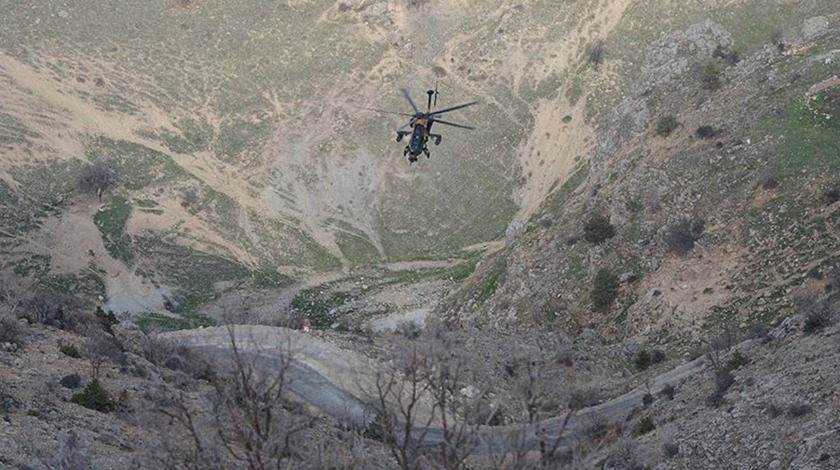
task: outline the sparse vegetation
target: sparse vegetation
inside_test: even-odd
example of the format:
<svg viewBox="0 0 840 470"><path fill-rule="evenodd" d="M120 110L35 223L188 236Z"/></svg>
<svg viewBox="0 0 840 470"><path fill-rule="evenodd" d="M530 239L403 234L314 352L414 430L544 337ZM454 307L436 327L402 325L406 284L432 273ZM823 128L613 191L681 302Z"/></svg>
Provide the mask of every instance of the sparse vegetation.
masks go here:
<svg viewBox="0 0 840 470"><path fill-rule="evenodd" d="M674 115L669 114L661 117L658 121L656 125L656 134L660 136L665 137L669 136L673 131L680 127L680 123Z"/></svg>
<svg viewBox="0 0 840 470"><path fill-rule="evenodd" d="M114 196L107 206L103 208L94 215L94 221L100 231L106 248L113 258L123 261L130 266L133 260L134 256L131 237L125 233L125 226L131 214L132 207L125 198Z"/></svg>

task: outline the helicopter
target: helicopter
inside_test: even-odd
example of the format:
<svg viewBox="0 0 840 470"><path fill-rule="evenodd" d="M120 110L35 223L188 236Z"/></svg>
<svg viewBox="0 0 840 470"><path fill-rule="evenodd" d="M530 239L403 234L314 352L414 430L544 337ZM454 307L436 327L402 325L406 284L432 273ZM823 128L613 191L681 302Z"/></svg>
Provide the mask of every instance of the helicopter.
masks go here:
<svg viewBox="0 0 840 470"><path fill-rule="evenodd" d="M438 89L437 83L434 90L427 90L428 99L426 112L421 112L406 89L399 89L413 110L414 114L403 113L369 108L374 111L410 117L410 121L397 130L396 141L401 142L405 137L410 136L409 143L404 147L403 155L407 156L409 164L417 162L420 154L425 154L428 159L430 154L427 144L430 138L434 140L434 145L439 145L442 140L442 135L430 133L434 123L470 130L476 129L470 126L455 123L438 119L442 114L475 105L477 101L470 102L439 110L431 111L437 104Z"/></svg>

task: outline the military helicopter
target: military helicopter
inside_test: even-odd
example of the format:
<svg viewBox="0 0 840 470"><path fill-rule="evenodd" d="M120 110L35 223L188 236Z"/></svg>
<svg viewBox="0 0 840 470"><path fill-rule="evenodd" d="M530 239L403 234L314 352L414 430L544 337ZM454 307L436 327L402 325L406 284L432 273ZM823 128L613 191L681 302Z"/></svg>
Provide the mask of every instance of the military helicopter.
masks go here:
<svg viewBox="0 0 840 470"><path fill-rule="evenodd" d="M439 145L442 140L442 135L431 133L432 125L436 123L464 129L473 130L473 127L442 120L437 118L442 114L475 105L477 101L470 102L439 110L431 111L436 105L438 93L437 84L434 90L427 90L428 100L426 113L420 111L406 89L400 89L403 95L413 109L414 114L395 112L369 108L374 111L410 117L410 121L397 130L396 141L401 142L405 136L410 136L409 144L405 146L403 154L407 156L409 164L417 162L420 154L424 154L429 158L430 154L427 144L430 138L434 139L434 144ZM409 127L413 130L405 130Z"/></svg>

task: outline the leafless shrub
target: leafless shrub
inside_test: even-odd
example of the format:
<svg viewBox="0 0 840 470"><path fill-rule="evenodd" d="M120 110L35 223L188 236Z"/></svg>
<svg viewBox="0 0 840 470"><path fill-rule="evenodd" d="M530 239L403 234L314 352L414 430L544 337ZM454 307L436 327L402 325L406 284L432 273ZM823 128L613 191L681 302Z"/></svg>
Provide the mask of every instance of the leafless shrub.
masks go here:
<svg viewBox="0 0 840 470"><path fill-rule="evenodd" d="M703 139L711 139L715 137L719 132L713 127L709 125L702 125L697 128L695 132L697 137Z"/></svg>
<svg viewBox="0 0 840 470"><path fill-rule="evenodd" d="M192 376L208 371L210 367L205 357L193 349L191 349L184 344L176 340L151 336L146 336L142 344L142 354L144 358L153 364L177 371L183 372Z"/></svg>
<svg viewBox="0 0 840 470"><path fill-rule="evenodd" d="M739 54L736 50L730 49L725 49L721 46L719 44L713 53L713 57L722 59L727 65L732 66L737 65L741 59Z"/></svg>
<svg viewBox="0 0 840 470"><path fill-rule="evenodd" d="M756 323L749 326L749 335L751 339L761 342L765 342L769 341L770 337L769 335L770 331L770 327L764 324Z"/></svg>
<svg viewBox="0 0 840 470"><path fill-rule="evenodd" d="M811 413L813 410L813 406L806 404L798 404L792 404L787 407L786 412L787 416L791 418L796 418L804 416Z"/></svg>
<svg viewBox="0 0 840 470"><path fill-rule="evenodd" d="M669 251L672 251L680 256L684 256L688 254L702 235L704 230L704 221L699 219L691 218L684 218L668 227L664 240Z"/></svg>
<svg viewBox="0 0 840 470"><path fill-rule="evenodd" d="M407 339L412 340L419 338L422 332L422 328L417 322L408 320L399 322L396 327L396 333L397 333Z"/></svg>
<svg viewBox="0 0 840 470"><path fill-rule="evenodd" d="M780 28L775 28L770 32L770 37L771 43L777 47L781 51L785 50L784 35L784 31Z"/></svg>
<svg viewBox="0 0 840 470"><path fill-rule="evenodd" d="M664 397L668 399L669 400L673 400L676 390L675 388L672 384L668 383L670 384L665 384L660 391L659 394L660 397Z"/></svg>
<svg viewBox="0 0 840 470"><path fill-rule="evenodd" d="M809 334L817 331L829 325L836 312L836 305L832 303L829 299L821 297L815 294L807 294L795 298L794 302L799 313L803 319L803 332Z"/></svg>
<svg viewBox="0 0 840 470"><path fill-rule="evenodd" d="M454 349L448 338L439 331L422 344L412 343L404 350L397 364L398 370L382 374L377 377L375 394L377 407L380 411L376 421L374 433L385 444L400 467L406 469L422 466L433 466L439 468L462 468L478 443L475 434L482 393L475 391L466 396L461 396L460 390L465 386L465 363L453 354ZM424 441L437 417L442 444L434 448L426 448ZM422 403L427 399L432 409L424 409Z"/></svg>
<svg viewBox="0 0 840 470"><path fill-rule="evenodd" d="M18 319L10 317L6 313L0 312L0 344L7 343L12 344L19 348L24 345L24 330Z"/></svg>
<svg viewBox="0 0 840 470"><path fill-rule="evenodd" d="M785 409L777 403L773 402L767 402L762 405L763 409L771 416L769 417L775 418L782 415Z"/></svg>
<svg viewBox="0 0 840 470"><path fill-rule="evenodd" d="M825 276L826 280L825 291L829 293L836 291L840 291L840 268L836 264L832 262L829 267L827 272Z"/></svg>
<svg viewBox="0 0 840 470"><path fill-rule="evenodd" d="M642 470L648 468L644 461L643 453L639 450L637 442L630 438L625 438L617 444L612 452L607 459L607 467L619 470Z"/></svg>
<svg viewBox="0 0 840 470"><path fill-rule="evenodd" d="M6 380L0 375L0 413L8 414L16 409L20 406L20 403L11 392Z"/></svg>
<svg viewBox="0 0 840 470"><path fill-rule="evenodd" d="M763 189L768 190L772 189L777 187L779 183L776 169L772 167L766 167L762 172L760 176L760 184Z"/></svg>
<svg viewBox="0 0 840 470"><path fill-rule="evenodd" d="M314 422L285 398L289 385L289 369L292 363L292 356L288 346L282 354L273 356L271 362L258 367L255 356L242 349L233 327L229 327L231 358L227 366L216 372L212 381L213 391L210 396L212 407L209 415L183 391L165 392L154 399L159 404L157 411L167 417L177 429L176 435L163 440L162 447L154 456L162 467L176 469L190 469L199 468L216 469L236 467L256 470L292 467L301 463L307 449L301 445L301 437Z"/></svg>
<svg viewBox="0 0 840 470"><path fill-rule="evenodd" d="M822 202L827 206L829 206L839 201L840 201L840 189L836 188L829 188L823 192L822 197Z"/></svg>
<svg viewBox="0 0 840 470"><path fill-rule="evenodd" d="M75 431L71 430L62 437L57 448L52 455L47 456L45 452L41 452L39 458L44 466L49 470L87 470L93 467L90 458L90 452L89 445L81 439Z"/></svg>
<svg viewBox="0 0 840 470"><path fill-rule="evenodd" d="M710 407L715 408L719 406L722 401L725 394L731 386L735 383L735 378L728 369L721 369L716 372L715 377L715 389L711 395L707 399L707 405Z"/></svg>
<svg viewBox="0 0 840 470"><path fill-rule="evenodd" d="M62 329L85 333L91 321L95 321L90 314L86 315L81 312L82 306L79 300L71 296L43 290L36 290L31 297L21 300L20 315L24 316L32 323L39 323Z"/></svg>
<svg viewBox="0 0 840 470"><path fill-rule="evenodd" d="M662 448L663 454L666 458L673 458L679 454L679 444L675 442L664 443Z"/></svg>
<svg viewBox="0 0 840 470"><path fill-rule="evenodd" d="M72 389L78 389L81 385L81 377L78 373L74 373L64 376L60 381L60 385L65 388Z"/></svg>
<svg viewBox="0 0 840 470"><path fill-rule="evenodd" d="M104 191L114 186L117 181L115 172L107 163L98 159L83 167L77 179L76 186L79 192L84 194L95 195L101 200Z"/></svg>
<svg viewBox="0 0 840 470"><path fill-rule="evenodd" d="M591 47L587 55L587 58L589 62L595 65L600 65L603 61L605 55L607 51L606 45L604 40L599 39Z"/></svg>
<svg viewBox="0 0 840 470"><path fill-rule="evenodd" d="M571 410L579 410L599 404L601 401L601 392L596 388L580 388L572 392L568 405Z"/></svg>
<svg viewBox="0 0 840 470"><path fill-rule="evenodd" d="M193 187L188 189L184 190L180 197L182 198L181 205L182 207L186 208L190 207L194 205L198 202L198 196L197 192Z"/></svg>

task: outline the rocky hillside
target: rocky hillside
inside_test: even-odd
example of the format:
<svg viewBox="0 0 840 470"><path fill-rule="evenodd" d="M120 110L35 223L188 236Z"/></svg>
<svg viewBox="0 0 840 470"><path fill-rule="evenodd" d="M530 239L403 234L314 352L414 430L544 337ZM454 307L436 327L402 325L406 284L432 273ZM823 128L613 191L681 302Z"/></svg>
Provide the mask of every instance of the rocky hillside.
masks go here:
<svg viewBox="0 0 840 470"><path fill-rule="evenodd" d="M665 35L642 49L638 79L628 86L627 95L606 113L591 116L600 133L593 159L546 200L540 211L509 238L506 249L486 260L466 288L439 308L439 312L454 319L493 325L540 325L570 331L593 328L613 339L689 346L731 322L744 327L794 314L796 299L827 289L831 294L838 267L837 212L837 104L837 17L822 16L805 20L799 28L745 53L724 25L709 20ZM585 98L594 101L601 96L594 90Z"/></svg>
<svg viewBox="0 0 840 470"><path fill-rule="evenodd" d="M840 455L836 443L837 317L840 271L840 3L834 0L570 1L335 1L241 2L162 0L135 5L70 2L0 9L0 237L3 289L0 293L0 450L0 465L16 468L247 468L242 456L271 455L270 464L322 468L834 468ZM401 455L384 411L358 429L255 375L145 332L234 323L314 328L299 359L345 391L376 402L376 379L389 376L394 387L425 381L414 423L437 429L450 418L463 429L502 432L574 415L592 420L571 430L558 448L524 451L505 440L506 452L483 454L468 446L423 446ZM439 82L441 106L477 99L481 104L452 116L478 130L447 129L432 158L408 167L391 136L403 117L376 115L365 107L407 112L399 87L417 96ZM255 447L248 414L267 400L281 425ZM635 390L648 390L615 421L592 411ZM654 391L656 377L699 357L698 370ZM399 407L404 388L387 403ZM220 330L190 332L201 339Z"/></svg>

